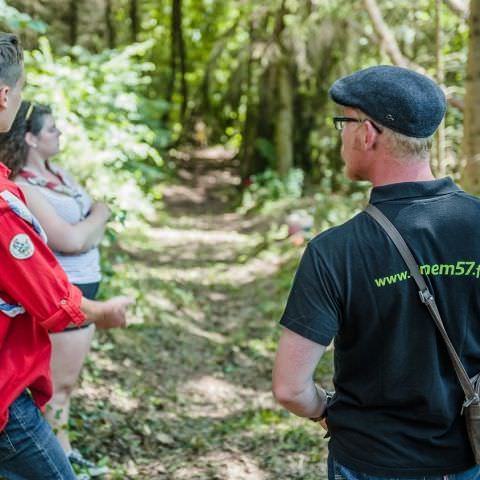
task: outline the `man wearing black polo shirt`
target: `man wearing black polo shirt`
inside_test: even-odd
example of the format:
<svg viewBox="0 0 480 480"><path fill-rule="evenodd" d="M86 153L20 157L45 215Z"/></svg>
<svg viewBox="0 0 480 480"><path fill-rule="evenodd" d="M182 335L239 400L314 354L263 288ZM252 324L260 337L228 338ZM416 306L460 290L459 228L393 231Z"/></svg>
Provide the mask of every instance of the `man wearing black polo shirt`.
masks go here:
<svg viewBox="0 0 480 480"><path fill-rule="evenodd" d="M361 479L378 478L452 478L466 480L480 477L480 467L475 465L461 411L464 396L455 374L445 346L430 316L418 297L418 290L395 246L378 224L365 213L360 213L344 224L321 233L309 243L300 263L281 322L283 326L273 372L273 392L279 402L296 415L319 421L326 415L327 395L313 380L314 371L327 345L335 340L335 395L328 400L329 458L329 478ZM335 82L330 91L331 98L343 108L343 116L335 119L336 127L342 130L342 152L347 174L351 179L371 181L373 187L370 202L383 212L397 228L414 254L427 284L435 297L449 336L470 377L480 370L480 200L464 192L449 178L435 180L428 163L432 136L443 118L446 107L445 97L439 87L427 77L406 69L392 66L378 66L362 70Z"/></svg>

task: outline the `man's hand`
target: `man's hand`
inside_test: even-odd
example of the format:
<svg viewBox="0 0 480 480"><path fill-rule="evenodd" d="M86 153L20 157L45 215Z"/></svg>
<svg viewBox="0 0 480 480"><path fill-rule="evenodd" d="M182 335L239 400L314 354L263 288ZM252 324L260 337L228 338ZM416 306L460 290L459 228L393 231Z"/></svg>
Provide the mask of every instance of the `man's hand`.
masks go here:
<svg viewBox="0 0 480 480"><path fill-rule="evenodd" d="M328 430L327 419L325 418L323 419L319 422L319 423L324 430L328 432Z"/></svg>
<svg viewBox="0 0 480 480"><path fill-rule="evenodd" d="M97 327L102 329L115 328L121 328L127 326L127 307L134 303L133 299L125 296L118 296L102 302L89 300L84 297L82 298L81 309L87 318L86 321L95 323Z"/></svg>

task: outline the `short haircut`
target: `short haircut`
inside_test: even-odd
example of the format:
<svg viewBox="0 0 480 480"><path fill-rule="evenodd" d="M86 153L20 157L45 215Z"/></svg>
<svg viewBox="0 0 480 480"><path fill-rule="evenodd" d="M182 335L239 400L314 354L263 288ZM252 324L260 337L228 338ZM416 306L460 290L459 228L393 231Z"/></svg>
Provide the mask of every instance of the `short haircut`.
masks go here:
<svg viewBox="0 0 480 480"><path fill-rule="evenodd" d="M386 140L384 144L389 153L405 164L417 162L428 161L433 141L433 135L422 138L407 136L395 131L376 121L373 122L383 130L381 136ZM361 118L371 120L364 112L356 108L354 110L358 113Z"/></svg>
<svg viewBox="0 0 480 480"><path fill-rule="evenodd" d="M18 174L26 165L29 148L25 140L25 136L28 131L37 136L44 124L44 117L53 113L49 106L33 104L31 102L23 101L20 107L10 130L7 132L0 133L0 162L4 163L11 171L10 178L15 178Z"/></svg>
<svg viewBox="0 0 480 480"><path fill-rule="evenodd" d="M8 33L0 32L0 81L9 86L14 87L18 81L22 73L23 53L19 40L15 35Z"/></svg>
<svg viewBox="0 0 480 480"><path fill-rule="evenodd" d="M387 148L391 154L395 156L404 163L410 163L420 161L429 161L429 155L432 145L433 135L425 138L418 138L406 136L387 128L384 127L383 133L387 141Z"/></svg>

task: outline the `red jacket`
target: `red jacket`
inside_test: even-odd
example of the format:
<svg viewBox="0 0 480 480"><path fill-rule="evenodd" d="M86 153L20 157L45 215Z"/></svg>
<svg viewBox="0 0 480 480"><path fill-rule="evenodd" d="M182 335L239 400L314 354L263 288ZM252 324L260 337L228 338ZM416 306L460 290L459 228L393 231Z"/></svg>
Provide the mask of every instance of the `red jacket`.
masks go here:
<svg viewBox="0 0 480 480"><path fill-rule="evenodd" d="M24 197L20 189L8 179L9 170L0 162L0 357L0 432L8 421L8 408L24 389L29 388L36 403L41 409L52 396L52 387L50 367L51 347L48 331L56 332L63 330L69 323L82 324L85 318L80 309L82 294L78 288L70 284L63 270L41 236L41 228L26 207Z"/></svg>

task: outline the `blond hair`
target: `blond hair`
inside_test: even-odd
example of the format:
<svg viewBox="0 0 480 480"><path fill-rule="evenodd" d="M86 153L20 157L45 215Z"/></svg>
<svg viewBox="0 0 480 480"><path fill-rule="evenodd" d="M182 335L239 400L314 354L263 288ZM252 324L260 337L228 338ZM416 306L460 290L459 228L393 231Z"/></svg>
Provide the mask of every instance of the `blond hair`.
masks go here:
<svg viewBox="0 0 480 480"><path fill-rule="evenodd" d="M382 126L383 130L383 134L386 140L386 147L390 153L400 160L404 160L409 163L413 163L421 161L425 161L429 159L429 155L432 145L433 136L422 138L409 137Z"/></svg>

